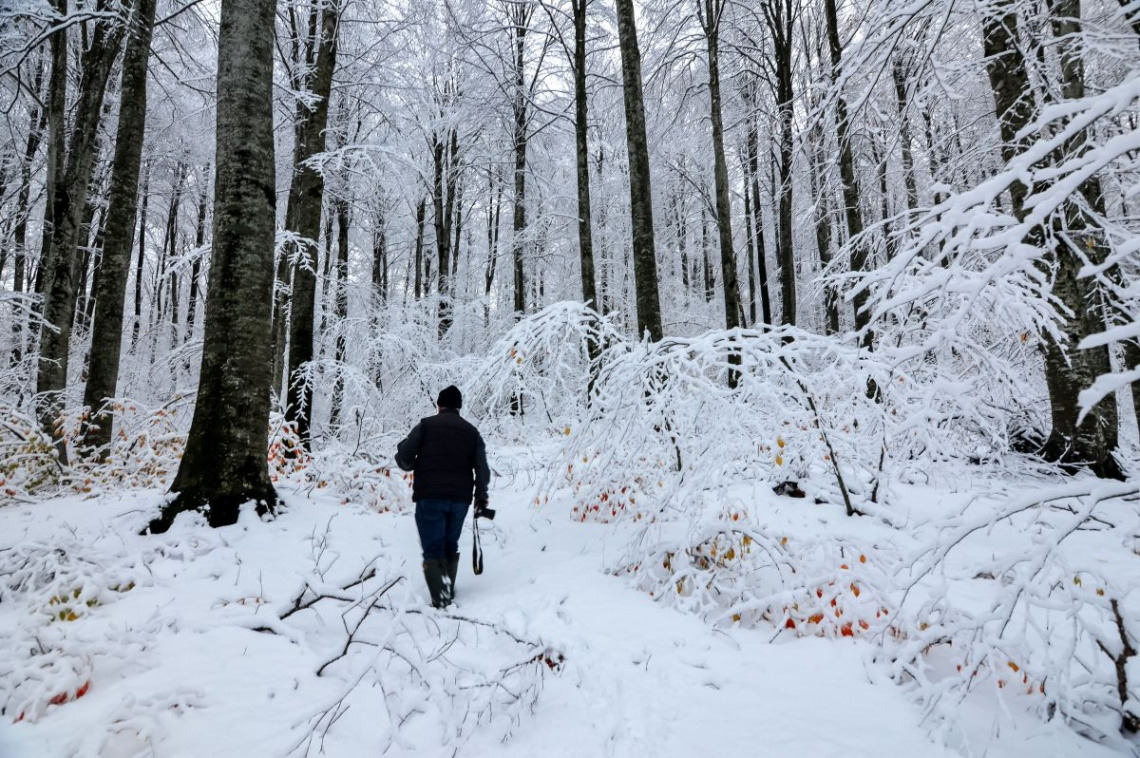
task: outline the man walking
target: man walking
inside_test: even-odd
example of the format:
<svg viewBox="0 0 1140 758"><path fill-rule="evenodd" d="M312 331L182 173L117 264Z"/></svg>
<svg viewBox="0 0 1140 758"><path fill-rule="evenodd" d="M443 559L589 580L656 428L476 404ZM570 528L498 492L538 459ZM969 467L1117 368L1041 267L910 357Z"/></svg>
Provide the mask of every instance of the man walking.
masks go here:
<svg viewBox="0 0 1140 758"><path fill-rule="evenodd" d="M403 471L414 471L413 500L416 504L415 519L423 552L423 568L433 607L444 608L452 602L459 561L458 542L466 514L474 496L475 516L479 517L488 507L488 487L490 475L484 442L476 427L461 417L462 395L458 387L450 386L439 392L436 415L422 419L398 445L395 461Z"/></svg>

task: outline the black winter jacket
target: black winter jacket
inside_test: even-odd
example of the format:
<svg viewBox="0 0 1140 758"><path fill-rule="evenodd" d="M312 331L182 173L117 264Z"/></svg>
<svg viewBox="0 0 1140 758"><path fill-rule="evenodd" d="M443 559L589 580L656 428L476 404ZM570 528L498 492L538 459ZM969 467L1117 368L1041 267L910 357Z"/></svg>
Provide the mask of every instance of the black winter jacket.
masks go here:
<svg viewBox="0 0 1140 758"><path fill-rule="evenodd" d="M399 444L395 460L403 471L414 471L413 500L430 499L441 499L471 504L473 496L475 500L487 500L490 475L484 442L476 427L461 417L458 411L451 409L441 409L438 415L423 418Z"/></svg>

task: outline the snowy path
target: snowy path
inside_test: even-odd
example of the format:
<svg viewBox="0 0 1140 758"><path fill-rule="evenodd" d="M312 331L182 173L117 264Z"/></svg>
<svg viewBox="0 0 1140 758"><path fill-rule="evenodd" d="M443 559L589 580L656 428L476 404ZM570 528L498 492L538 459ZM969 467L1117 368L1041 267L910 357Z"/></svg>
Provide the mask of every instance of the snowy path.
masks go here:
<svg viewBox="0 0 1140 758"><path fill-rule="evenodd" d="M520 717L505 743L500 729L472 730L458 740L447 736L447 713L437 719L428 706L419 706L386 755L619 756L940 756L953 754L930 743L915 706L893 685L873 682L863 662L865 642L809 638L769 644L770 630L717 631L699 619L662 606L603 569L622 539L619 527L572 523L561 505L529 506L530 492L498 490L493 503L500 513L492 533L485 533L486 572L477 578L471 572L466 532L456 614L499 625L520 638L539 640L566 657L562 672L546 675L536 707ZM279 606L311 567L312 537L328 527L329 542L346 577L379 552L383 570L407 572L413 579L393 602L414 611L426 602L411 514L379 516L322 493L310 499L292 492L289 511L271 524L245 522L213 536L205 528L181 537L207 553L184 564L155 563L153 586L133 590L66 628L77 639L90 639L161 616L170 619L154 637L150 654L114 665L96 660L91 691L81 699L50 707L38 722L13 724L11 714L0 720L0 758L148 755L162 756L278 756L297 743L290 731L333 690L312 675L316 658L279 637L224 625L249 610L231 605L237 599L261 594ZM159 538L134 537L129 529L158 498L157 493L83 501L71 498L38 505L0 508L0 547L105 533L97 544L119 543L128 552ZM335 758L376 755L387 726L379 703L362 699L337 728L324 753ZM105 742L90 737L143 703L159 702L174 681L188 706L151 714L150 726ZM1065 755L1072 749L1039 732L1027 741L1007 737L988 755ZM0 607L0 646L26 622L11 603ZM475 645L470 654L502 667L501 647ZM439 642L425 633L415 644L430 647Z"/></svg>

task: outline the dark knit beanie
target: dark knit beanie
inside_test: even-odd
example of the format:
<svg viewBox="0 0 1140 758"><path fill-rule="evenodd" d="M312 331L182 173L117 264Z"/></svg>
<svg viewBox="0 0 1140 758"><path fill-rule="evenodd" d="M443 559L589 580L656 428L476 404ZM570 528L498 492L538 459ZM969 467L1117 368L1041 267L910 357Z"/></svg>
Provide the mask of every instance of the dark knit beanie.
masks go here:
<svg viewBox="0 0 1140 758"><path fill-rule="evenodd" d="M437 404L440 408L458 409L462 409L462 396L460 391L456 386L452 385L442 390L439 394Z"/></svg>

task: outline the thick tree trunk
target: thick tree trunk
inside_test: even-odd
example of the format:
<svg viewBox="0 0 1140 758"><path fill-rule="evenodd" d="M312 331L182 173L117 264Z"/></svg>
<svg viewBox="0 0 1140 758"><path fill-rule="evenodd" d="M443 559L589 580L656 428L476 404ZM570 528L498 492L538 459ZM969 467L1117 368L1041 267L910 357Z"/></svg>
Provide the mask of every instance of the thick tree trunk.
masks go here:
<svg viewBox="0 0 1140 758"><path fill-rule="evenodd" d="M108 76L121 44L126 26L118 20L96 22L89 46L82 55L82 73L74 123L62 182L55 187L53 207L54 223L52 231L50 259L45 260L45 294L44 317L46 324L41 333L37 392L47 393L39 414L41 425L55 440L61 461L67 461L66 442L55 426L62 406L60 394L66 387L71 331L76 302L76 282L80 260L78 246L82 217L96 154L96 141Z"/></svg>
<svg viewBox="0 0 1140 758"><path fill-rule="evenodd" d="M312 383L298 381L301 368L313 359L317 264L314 244L320 234L324 185L323 174L308 163L309 159L325 150L330 96L336 60L339 25L338 2L331 2L322 8L314 72L308 88L315 101L311 108L298 103L293 177L286 212L286 228L302 238L304 247L296 251L297 262L293 265L289 333L286 402L286 418L293 423L303 446L309 447L313 396Z"/></svg>
<svg viewBox="0 0 1140 758"><path fill-rule="evenodd" d="M648 335L651 341L661 341L663 334L658 284L653 221L652 190L641 73L641 61L636 29L636 18L632 0L615 0L621 56L629 170L634 281L636 296L638 338Z"/></svg>
<svg viewBox="0 0 1140 758"><path fill-rule="evenodd" d="M112 439L114 413L106 406L109 399L115 397L119 371L126 292L131 260L138 203L138 193L147 104L146 78L155 13L156 0L137 0L123 59L120 106L103 245L102 268L96 293L91 348L84 402L89 420L82 428L79 447L100 461L106 460Z"/></svg>
<svg viewBox="0 0 1140 758"><path fill-rule="evenodd" d="M1084 337L1104 330L1104 304L1091 278L1078 278L1082 263L1080 255L1059 238L1040 260L1039 269L1053 281L1052 293L1070 314L1061 316L1058 336L1043 331L1042 341L1053 428L1043 450L1046 457L1063 463L1087 464L1100 476L1119 478L1122 474L1112 454L1116 446L1118 413L1115 396L1110 394L1094 407L1079 425L1078 392L1090 386L1096 377L1111 371L1107 347L1080 350L1078 346ZM1025 61L1018 43L1018 20L1014 0L997 0L991 13L983 17L983 34L987 66L1002 138L1002 158L1008 164L1025 146L1018 136L1034 117L1035 105ZM1067 42L1062 48L1062 88L1064 97L1074 99L1083 96L1083 73L1074 38L1079 29L1080 7L1078 0L1060 0L1055 6L1054 34ZM1087 244L1094 260L1098 257L1097 233L1074 201L1066 205L1064 217L1057 220L1079 244ZM1028 187L1018 179L1011 184L1009 192L1014 215L1020 220L1027 218ZM1033 230L1025 242L1045 249L1050 244L1040 229ZM1083 133L1066 145L1067 154L1085 150ZM1099 189L1088 185L1081 190L1099 194Z"/></svg>
<svg viewBox="0 0 1140 758"><path fill-rule="evenodd" d="M223 0L221 7L217 93L216 167L213 252L206 305L202 366L193 420L179 470L171 489L177 496L151 525L152 532L166 531L179 511L207 507L207 518L212 527L236 523L240 505L253 500L261 512L271 511L277 501L267 466L269 416L272 375L270 338L274 268L275 209L275 173L273 127L273 54L275 7L274 0Z"/></svg>
<svg viewBox="0 0 1140 758"><path fill-rule="evenodd" d="M574 65L576 161L578 201L578 231L582 293L583 301L598 309L594 264L591 221L588 137L586 26L588 0L572 0L575 34Z"/></svg>

